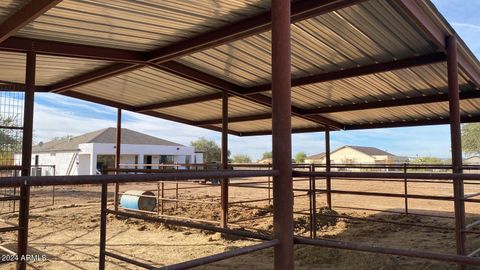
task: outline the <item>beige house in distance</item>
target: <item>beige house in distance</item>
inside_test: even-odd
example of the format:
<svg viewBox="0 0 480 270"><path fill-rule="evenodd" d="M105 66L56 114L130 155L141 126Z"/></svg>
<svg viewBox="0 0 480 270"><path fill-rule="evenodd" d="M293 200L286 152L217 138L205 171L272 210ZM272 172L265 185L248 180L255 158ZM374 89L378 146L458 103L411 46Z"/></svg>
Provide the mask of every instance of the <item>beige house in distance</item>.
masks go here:
<svg viewBox="0 0 480 270"><path fill-rule="evenodd" d="M474 156L464 159L463 163L466 165L480 165L480 156Z"/></svg>
<svg viewBox="0 0 480 270"><path fill-rule="evenodd" d="M408 157L398 156L374 147L354 146L348 146L348 145L339 148L330 153L331 164L395 164L408 163L409 160ZM318 154L309 156L305 159L305 163L325 164L325 153Z"/></svg>

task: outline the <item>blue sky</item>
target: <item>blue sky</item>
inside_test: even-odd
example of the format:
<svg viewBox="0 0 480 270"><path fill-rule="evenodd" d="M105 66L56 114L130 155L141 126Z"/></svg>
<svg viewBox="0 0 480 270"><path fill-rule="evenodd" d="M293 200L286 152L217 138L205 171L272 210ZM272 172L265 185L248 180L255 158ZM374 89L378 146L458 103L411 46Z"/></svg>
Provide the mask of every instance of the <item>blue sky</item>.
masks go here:
<svg viewBox="0 0 480 270"><path fill-rule="evenodd" d="M116 109L66 97L54 94L36 94L36 101L34 127L34 134L36 142L49 140L54 137L69 135L79 135L86 132L108 127L114 127L116 122ZM447 126L421 127L367 130L363 131L340 131L331 133L331 139L332 149L345 145L374 146L398 155L409 156L435 156L447 158L450 154L449 130ZM188 145L192 141L200 137L204 137L220 143L220 133L129 112L124 112L123 121L123 127L132 129L169 140ZM478 13L480 6L480 0L467 1L463 0L434 0L433 2L477 56L480 56L480 17ZM229 144L232 154L248 154L254 160L259 159L264 151L271 151L271 136L240 137L229 136ZM310 155L324 151L324 133L293 134L293 153L303 151Z"/></svg>

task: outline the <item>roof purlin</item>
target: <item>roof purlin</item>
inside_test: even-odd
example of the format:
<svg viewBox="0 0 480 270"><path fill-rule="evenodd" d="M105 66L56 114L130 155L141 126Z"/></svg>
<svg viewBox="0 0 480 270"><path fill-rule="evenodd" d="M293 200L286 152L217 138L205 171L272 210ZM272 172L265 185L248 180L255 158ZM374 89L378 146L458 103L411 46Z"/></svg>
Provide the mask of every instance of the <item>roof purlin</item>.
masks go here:
<svg viewBox="0 0 480 270"><path fill-rule="evenodd" d="M263 105L271 108L272 104L271 98L262 94L246 95L241 94L242 87L200 71L176 62L171 61L166 63L157 64L158 68L175 74L176 75L201 83L226 91L231 94L245 99L255 103ZM342 129L343 125L340 123L325 117L319 115L309 116L302 115L302 109L294 106L292 106L292 115L300 117L306 120L332 127L334 129Z"/></svg>
<svg viewBox="0 0 480 270"><path fill-rule="evenodd" d="M30 1L16 12L8 17L0 26L0 43L14 34L20 29L31 22L54 6L61 2L61 0L37 0L33 1Z"/></svg>
<svg viewBox="0 0 480 270"><path fill-rule="evenodd" d="M440 51L446 52L446 38L451 35L455 35L455 33L450 33L448 29L442 29L432 22L421 8L419 8L419 5L429 5L425 3L430 1L420 1L400 0L396 0L396 3L412 18L416 21L416 22L430 38L436 45ZM480 88L480 75L478 71L475 71L475 69L469 62L461 52L457 54L459 68L468 75L466 76L471 79L476 88Z"/></svg>
<svg viewBox="0 0 480 270"><path fill-rule="evenodd" d="M126 104L109 100L77 92L69 91L71 92L60 93L63 95L88 101L103 105L110 106L130 111L135 112L136 107ZM146 112L138 112L145 115L152 116L160 118L189 125L195 126L195 123L192 121L178 117L164 114L157 112L153 112L150 111ZM208 125L206 126L201 126L204 128L216 131L220 131L222 129L214 126ZM241 134L238 132L233 130L229 130L230 134L239 136Z"/></svg>
<svg viewBox="0 0 480 270"><path fill-rule="evenodd" d="M348 125L345 126L345 130L352 130L371 129L388 128L407 127L418 126L441 125L445 125L450 123L449 117L442 119L435 119L427 120L409 121L393 122L372 124ZM320 127L316 128L298 128L292 129L292 133L300 133L321 132L325 131L324 127ZM240 136L252 136L271 135L271 131L255 131L253 132L244 132L240 133ZM462 123L469 123L480 122L480 115L476 115L471 117L462 117L461 120Z"/></svg>
<svg viewBox="0 0 480 270"><path fill-rule="evenodd" d="M406 68L436 63L441 62L446 60L446 55L440 52L428 55L420 56L404 59L358 67L349 69L318 74L306 77L292 79L292 87L304 85L348 78L354 76L360 76L384 72ZM201 96L187 98L151 104L140 107L138 111L151 110L182 105L191 104L213 100L221 99L221 93L215 94L208 94ZM270 90L272 84L264 84L239 90L241 94L250 95Z"/></svg>
<svg viewBox="0 0 480 270"><path fill-rule="evenodd" d="M270 10L259 15L247 18L239 22L236 22L211 31L158 49L150 53L146 52L148 55L144 60L154 63L167 62L179 57L233 41L264 32L271 28ZM356 4L366 0L343 0L331 1L325 0L317 1L301 0L296 2L292 3L292 22L305 19L342 8ZM105 78L122 74L131 70L126 66L118 66L112 65L82 74L76 77L51 85L52 92L67 91L73 87L78 86ZM135 69L141 67L134 64L130 64L131 69ZM162 50L168 53L162 52Z"/></svg>
<svg viewBox="0 0 480 270"><path fill-rule="evenodd" d="M433 103L444 102L448 101L449 99L447 94L438 95L424 96L409 98L391 100L377 101L365 103L361 103L319 108L310 109L304 110L304 115L312 115L324 113L331 113L346 112L360 110L377 109L395 107ZM271 118L271 114L256 114L254 115L249 115L229 118L229 122L246 122L256 120L265 120ZM464 92L460 93L460 100L476 99L480 99L480 91L472 91L468 92ZM195 125L212 125L221 123L223 119L209 119L195 122Z"/></svg>

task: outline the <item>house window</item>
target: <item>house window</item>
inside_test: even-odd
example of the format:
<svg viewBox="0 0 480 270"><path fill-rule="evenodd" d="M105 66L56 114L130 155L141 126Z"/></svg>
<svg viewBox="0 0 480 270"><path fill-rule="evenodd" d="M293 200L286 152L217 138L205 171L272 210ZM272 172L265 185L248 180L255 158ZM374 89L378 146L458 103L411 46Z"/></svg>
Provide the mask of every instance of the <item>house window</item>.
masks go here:
<svg viewBox="0 0 480 270"><path fill-rule="evenodd" d="M104 167L105 168L114 168L115 166L115 156L113 155L98 155L97 158L97 170L102 171Z"/></svg>
<svg viewBox="0 0 480 270"><path fill-rule="evenodd" d="M39 155L35 155L35 163L34 161L35 166L38 166L39 164Z"/></svg>
<svg viewBox="0 0 480 270"><path fill-rule="evenodd" d="M186 155L185 160L185 164L190 164L190 158L192 158L188 155Z"/></svg>
<svg viewBox="0 0 480 270"><path fill-rule="evenodd" d="M161 155L160 158L160 163L165 164L174 164L174 156L172 155Z"/></svg>

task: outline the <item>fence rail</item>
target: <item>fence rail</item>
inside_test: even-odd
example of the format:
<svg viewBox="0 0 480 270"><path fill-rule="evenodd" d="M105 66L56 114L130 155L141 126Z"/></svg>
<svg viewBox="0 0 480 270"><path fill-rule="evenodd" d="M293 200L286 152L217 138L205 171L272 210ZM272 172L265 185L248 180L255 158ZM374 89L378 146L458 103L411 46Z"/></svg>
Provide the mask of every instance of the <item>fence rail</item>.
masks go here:
<svg viewBox="0 0 480 270"><path fill-rule="evenodd" d="M127 168L105 170L116 174L111 174L87 176L62 176L2 177L0 187L19 187L65 185L102 185L100 256L100 269L104 268L106 256L127 262L145 268L154 268L146 264L119 255L106 250L107 214L166 223L172 225L236 235L266 241L260 244L175 265L158 269L184 269L277 245L278 241L268 234L220 227L213 224L208 224L204 221L160 214L158 212L158 207L166 203L183 203L191 200L178 199L179 184L200 184L206 187L219 187L218 185L195 183L191 181L196 180L216 178L220 179L243 178L240 183L232 182L231 187L265 189L268 193L268 199L252 199L236 200L229 203L229 207L255 207L247 204L262 202L270 202L271 180L265 181L246 179L252 177L274 177L279 175L278 171L270 169L271 164L232 164L229 170L190 170L186 167L180 170L143 169ZM419 199L452 201L460 199L452 196L441 196L409 194L407 189L402 193L347 191L328 188L317 188L315 182L327 179L339 179L351 181L386 180L396 180L407 183L417 181L424 183L453 183L459 179L471 181L471 183L480 183L480 174L467 174L446 172L442 173L434 172L407 172L407 169L435 170L441 166L364 166L358 166L365 170L373 167L383 169L403 169L397 172L355 172L337 171L329 172L315 170L323 166L314 164L297 164L292 172L295 182L309 182L308 188L295 188L294 198L307 196L310 201L309 209L294 211L294 214L310 216L310 228L311 238L295 237L295 243L372 252L413 257L465 264L480 265L480 259L472 257L478 253L478 249L470 253L470 257L464 256L364 245L316 238L316 194L322 193L333 194L348 194L356 196L375 196L405 198L405 214L409 215L408 208L408 199ZM112 210L107 208L107 199L108 183L140 183L176 184L176 188L166 188L162 187L161 192L168 190L175 190L177 194L175 199L156 196L146 195L158 199L157 210L158 216L154 216L155 212ZM324 214L341 218L355 218L366 221L388 223L404 226L415 226L448 231L453 231L457 229L423 224L409 224L404 222L352 217L342 215ZM459 200L467 202L479 203L480 199L476 198L480 193L468 194ZM467 226L461 233L469 233L480 234L480 231L473 230L480 222L476 221ZM243 219L229 223L233 226ZM24 199L28 202L30 197L28 193ZM270 214L260 218L272 218ZM249 168L249 170L240 170L240 168ZM448 169L448 165L440 167ZM24 230L19 227L14 230ZM348 166L338 166L344 168Z"/></svg>

